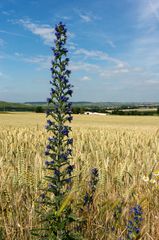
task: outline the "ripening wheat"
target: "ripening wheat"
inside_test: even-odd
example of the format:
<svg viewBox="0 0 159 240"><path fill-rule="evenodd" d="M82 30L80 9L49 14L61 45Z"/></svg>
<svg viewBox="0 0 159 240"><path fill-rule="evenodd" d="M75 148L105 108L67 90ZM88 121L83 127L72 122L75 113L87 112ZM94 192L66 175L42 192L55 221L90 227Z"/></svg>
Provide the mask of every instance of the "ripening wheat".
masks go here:
<svg viewBox="0 0 159 240"><path fill-rule="evenodd" d="M83 230L86 238L90 240L108 239L116 239L122 237L124 234L130 207L138 203L143 207L143 218L142 229L143 239L159 239L159 211L159 149L159 131L157 131L157 125L136 125L135 127L126 122L123 125L119 123L122 118L109 118L105 120L101 117L82 116L75 120L73 126L74 152L73 160L76 164L74 186L76 192L75 197L76 202L82 201L84 195L88 185L90 169L96 167L99 171L99 180L92 207L87 211L82 212L88 223ZM35 211L35 206L44 173L43 165L44 159L44 148L48 136L43 127L19 127L7 125L0 129L0 233L6 240L17 239L22 239L26 240L31 239L30 230L33 227L37 227L37 223ZM102 123L97 125L95 120ZM35 115L39 120L39 115ZM121 215L119 210L121 208Z"/></svg>

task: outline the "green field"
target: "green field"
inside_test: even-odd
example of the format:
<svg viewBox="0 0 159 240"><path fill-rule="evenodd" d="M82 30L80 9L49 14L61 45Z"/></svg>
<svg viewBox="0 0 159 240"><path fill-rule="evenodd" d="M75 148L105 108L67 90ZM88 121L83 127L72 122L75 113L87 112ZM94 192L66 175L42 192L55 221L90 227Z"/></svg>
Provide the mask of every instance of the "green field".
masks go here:
<svg viewBox="0 0 159 240"><path fill-rule="evenodd" d="M118 239L126 234L126 225L129 215L129 209L137 203L143 207L142 239L159 239L159 211L159 180L158 176L159 172L159 117L147 116L143 117L139 116L98 116L76 115L72 124L73 129L72 133L74 140L74 152L73 161L76 165L74 185L74 205L82 200L88 186L89 177L91 168L96 167L99 169L99 181L93 205L91 209L84 211L83 215L87 220L87 224L84 230L85 238L89 240L113 240ZM0 231L3 232L4 239L27 240L32 239L30 235L30 230L38 224L35 211L36 201L39 195L39 191L44 174L44 150L48 135L44 128L46 120L44 114L28 113L9 113L7 114L0 114L0 213ZM114 213L118 206L122 206L122 212L118 220L114 219ZM115 226L115 231L110 230L112 226Z"/></svg>

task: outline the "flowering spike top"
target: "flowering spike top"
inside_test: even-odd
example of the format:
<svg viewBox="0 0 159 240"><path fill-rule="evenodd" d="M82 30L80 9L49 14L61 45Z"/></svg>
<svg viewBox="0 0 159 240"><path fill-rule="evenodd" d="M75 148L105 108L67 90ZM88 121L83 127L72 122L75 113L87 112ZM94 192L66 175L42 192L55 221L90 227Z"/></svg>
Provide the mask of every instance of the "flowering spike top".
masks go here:
<svg viewBox="0 0 159 240"><path fill-rule="evenodd" d="M47 111L47 117L53 117L47 121L46 129L52 132L53 136L49 138L49 144L46 146L45 155L51 157L50 161L46 161L46 167L50 169L54 169L54 177L55 179L54 184L57 184L59 189L58 192L67 185L68 182L72 182L67 180L70 178L74 166L70 165L70 158L72 154L71 146L73 142L72 138L69 138L69 134L71 127L66 125L66 122L72 122L72 115L71 105L72 105L69 101L69 97L72 96L72 86L69 82L69 77L71 73L67 68L70 59L66 56L68 51L65 47L67 36L66 37L67 30L64 24L61 22L55 26L55 37L56 35L55 43L55 47L52 49L54 57L53 57L51 69L52 76L50 96L47 100L49 108ZM56 173L59 172L59 174Z"/></svg>

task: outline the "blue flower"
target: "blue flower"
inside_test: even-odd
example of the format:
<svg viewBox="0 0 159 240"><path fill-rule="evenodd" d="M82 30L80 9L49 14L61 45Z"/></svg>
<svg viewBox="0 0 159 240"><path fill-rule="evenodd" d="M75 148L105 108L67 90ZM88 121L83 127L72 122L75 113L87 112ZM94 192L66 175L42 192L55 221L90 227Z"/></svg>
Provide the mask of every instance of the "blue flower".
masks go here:
<svg viewBox="0 0 159 240"><path fill-rule="evenodd" d="M75 167L74 165L69 165L66 170L67 174L71 175L71 174Z"/></svg>
<svg viewBox="0 0 159 240"><path fill-rule="evenodd" d="M83 200L84 200L84 206L87 205L89 205L92 201L92 200L89 194L88 193L87 191L86 193Z"/></svg>
<svg viewBox="0 0 159 240"><path fill-rule="evenodd" d="M55 162L53 160L49 162L49 165L53 165Z"/></svg>
<svg viewBox="0 0 159 240"><path fill-rule="evenodd" d="M48 116L53 112L51 110L47 109L46 112L46 116Z"/></svg>
<svg viewBox="0 0 159 240"><path fill-rule="evenodd" d="M68 108L70 108L72 106L72 102L69 102L68 104Z"/></svg>
<svg viewBox="0 0 159 240"><path fill-rule="evenodd" d="M51 148L52 147L48 144L46 147L46 149L50 150Z"/></svg>
<svg viewBox="0 0 159 240"><path fill-rule="evenodd" d="M72 121L73 117L72 116L68 116L66 119L70 122Z"/></svg>
<svg viewBox="0 0 159 240"><path fill-rule="evenodd" d="M61 134L65 135L63 136L68 136L69 131L67 127L66 126L61 130Z"/></svg>
<svg viewBox="0 0 159 240"><path fill-rule="evenodd" d="M52 73L52 74L56 73L56 71L52 66L50 69Z"/></svg>
<svg viewBox="0 0 159 240"><path fill-rule="evenodd" d="M99 173L98 175L98 169L97 168L93 168L91 171L92 174L96 177L98 177Z"/></svg>
<svg viewBox="0 0 159 240"><path fill-rule="evenodd" d="M60 153L60 159L64 160L65 162L67 159L67 154L62 153L61 155Z"/></svg>
<svg viewBox="0 0 159 240"><path fill-rule="evenodd" d="M51 142L56 142L57 140L58 139L54 137L50 137L47 139Z"/></svg>
<svg viewBox="0 0 159 240"><path fill-rule="evenodd" d="M71 73L71 71L70 70L66 70L65 73L68 77Z"/></svg>
<svg viewBox="0 0 159 240"><path fill-rule="evenodd" d="M70 95L71 97L72 95L73 91L70 89L69 89L66 94Z"/></svg>
<svg viewBox="0 0 159 240"><path fill-rule="evenodd" d="M61 101L66 102L67 102L68 99L69 98L65 96L61 96L60 99Z"/></svg>
<svg viewBox="0 0 159 240"><path fill-rule="evenodd" d="M70 81L65 77L63 79L63 83L66 84Z"/></svg>
<svg viewBox="0 0 159 240"><path fill-rule="evenodd" d="M45 151L45 155L48 156L50 154L48 149L46 150Z"/></svg>
<svg viewBox="0 0 159 240"><path fill-rule="evenodd" d="M66 178L68 179L65 179L66 184L67 183L71 183L72 182L71 178Z"/></svg>
<svg viewBox="0 0 159 240"><path fill-rule="evenodd" d="M67 149L67 155L72 155L72 149Z"/></svg>
<svg viewBox="0 0 159 240"><path fill-rule="evenodd" d="M51 161L45 161L46 168L47 167L51 165L54 165L55 162L53 160Z"/></svg>
<svg viewBox="0 0 159 240"><path fill-rule="evenodd" d="M61 36L61 34L59 32L55 32L55 34L58 40Z"/></svg>
<svg viewBox="0 0 159 240"><path fill-rule="evenodd" d="M60 172L57 168L56 170L55 168L54 173L56 176L60 176Z"/></svg>
<svg viewBox="0 0 159 240"><path fill-rule="evenodd" d="M39 196L43 199L45 199L46 195L43 193Z"/></svg>
<svg viewBox="0 0 159 240"><path fill-rule="evenodd" d="M58 58L61 54L60 52L54 52L54 56Z"/></svg>
<svg viewBox="0 0 159 240"><path fill-rule="evenodd" d="M73 144L73 138L67 140L67 145L68 145L71 144L69 145Z"/></svg>
<svg viewBox="0 0 159 240"><path fill-rule="evenodd" d="M49 163L46 159L45 164L47 167L49 164Z"/></svg>
<svg viewBox="0 0 159 240"><path fill-rule="evenodd" d="M140 229L141 223L143 219L142 218L142 209L140 205L136 205L135 207L130 210L130 212L132 215L132 219L128 221L127 230L127 239L132 240L137 238L135 237L138 237L140 233Z"/></svg>
<svg viewBox="0 0 159 240"><path fill-rule="evenodd" d="M52 126L53 124L54 123L50 120L47 120L47 122L48 126Z"/></svg>
<svg viewBox="0 0 159 240"><path fill-rule="evenodd" d="M68 51L66 48L63 48L62 50L65 55Z"/></svg>
<svg viewBox="0 0 159 240"><path fill-rule="evenodd" d="M52 99L51 98L47 98L47 102L50 103L52 102Z"/></svg>
<svg viewBox="0 0 159 240"><path fill-rule="evenodd" d="M52 87L51 90L51 94L55 94L56 92Z"/></svg>

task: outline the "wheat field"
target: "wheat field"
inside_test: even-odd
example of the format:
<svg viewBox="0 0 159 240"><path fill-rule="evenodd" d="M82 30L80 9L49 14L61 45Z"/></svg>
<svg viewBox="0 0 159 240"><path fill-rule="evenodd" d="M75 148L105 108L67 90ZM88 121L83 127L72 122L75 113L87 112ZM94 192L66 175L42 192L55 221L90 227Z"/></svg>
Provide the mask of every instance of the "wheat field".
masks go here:
<svg viewBox="0 0 159 240"><path fill-rule="evenodd" d="M84 194L87 189L91 169L95 167L99 169L99 180L93 204L90 209L85 209L83 215L87 220L87 224L83 230L86 239L91 240L113 240L121 238L126 234L126 226L129 215L129 209L137 203L141 205L143 210L143 219L141 233L141 238L146 240L150 239L159 240L159 134L159 117L115 116L91 116L79 115L74 117L72 125L72 133L74 140L73 157L73 161L76 165L74 183L74 205L82 200ZM4 114L0 114L0 239L13 240L28 240L32 239L30 232L32 228L38 226L36 215L36 201L39 196L40 189L45 174L44 165L45 158L44 151L48 135L44 128L46 119L44 114L26 113L8 113ZM121 209L118 219L114 219L114 213L119 205ZM115 231L111 228L115 225Z"/></svg>

